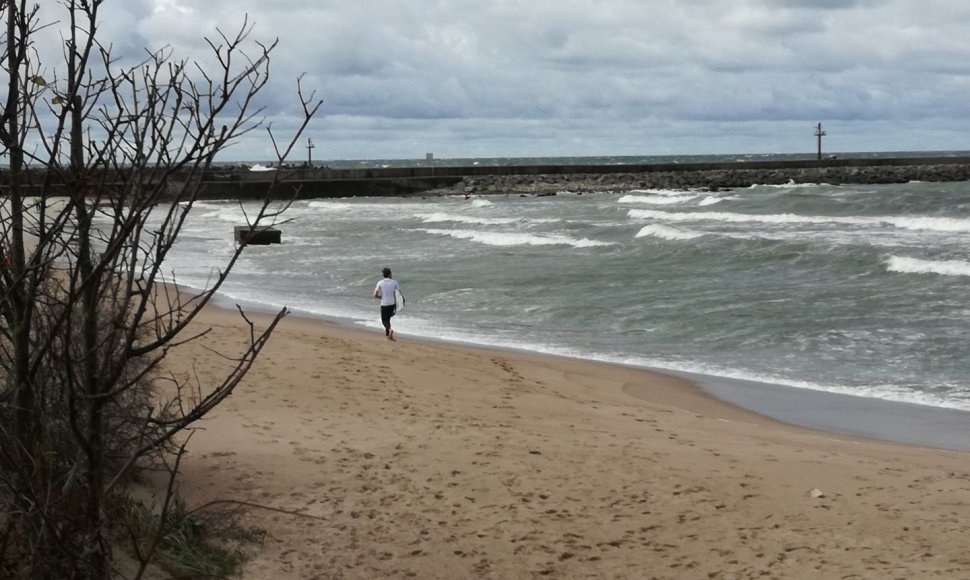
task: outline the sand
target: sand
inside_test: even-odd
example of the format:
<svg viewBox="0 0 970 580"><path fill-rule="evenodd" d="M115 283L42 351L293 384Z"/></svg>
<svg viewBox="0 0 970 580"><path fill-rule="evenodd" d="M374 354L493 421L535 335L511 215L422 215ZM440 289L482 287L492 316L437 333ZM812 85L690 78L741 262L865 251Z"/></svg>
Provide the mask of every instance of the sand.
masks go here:
<svg viewBox="0 0 970 580"><path fill-rule="evenodd" d="M250 510L246 520L269 534L246 568L244 579L379 578L460 579L468 578L873 579L970 578L970 554L965 547L970 524L970 455L963 453L852 438L786 425L713 399L683 380L627 367L422 341L402 336L394 343L375 332L290 315L281 323L261 358L231 398L214 411L191 440L180 489L192 506L215 500L233 500L266 506ZM216 376L227 364L202 346L229 353L245 341L246 331L237 313L209 306L197 323L214 330L200 342L179 350L168 365L174 372Z"/></svg>

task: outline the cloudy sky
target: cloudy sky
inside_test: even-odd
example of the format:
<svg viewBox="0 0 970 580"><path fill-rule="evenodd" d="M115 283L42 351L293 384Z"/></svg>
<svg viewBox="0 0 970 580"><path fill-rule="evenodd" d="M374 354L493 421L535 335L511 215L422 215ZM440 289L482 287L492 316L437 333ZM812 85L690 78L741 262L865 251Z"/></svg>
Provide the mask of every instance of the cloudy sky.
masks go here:
<svg viewBox="0 0 970 580"><path fill-rule="evenodd" d="M267 117L280 129L293 122L295 77L305 72L305 85L316 90L325 104L307 132L316 145L313 159L422 158L429 151L439 158L517 156L657 155L728 153L813 153L815 122L824 123L826 151L970 150L970 3L951 0L347 0L107 0L102 28L117 50L134 52L167 45L189 60L203 50L202 37L240 26L245 13L255 22L254 39L280 40L272 65L272 82L263 97ZM238 159L268 158L265 140L258 136L236 146L230 155Z"/></svg>

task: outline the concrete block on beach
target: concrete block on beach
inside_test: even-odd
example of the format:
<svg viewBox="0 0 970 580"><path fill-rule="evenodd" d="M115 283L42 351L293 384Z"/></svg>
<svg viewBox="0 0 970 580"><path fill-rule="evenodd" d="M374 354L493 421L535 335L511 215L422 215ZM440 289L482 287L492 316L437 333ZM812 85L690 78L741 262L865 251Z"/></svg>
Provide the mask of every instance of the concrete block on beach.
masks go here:
<svg viewBox="0 0 970 580"><path fill-rule="evenodd" d="M277 244L281 243L281 230L268 226L261 226L253 227L248 225L234 226L234 239L237 244L249 244L262 245Z"/></svg>

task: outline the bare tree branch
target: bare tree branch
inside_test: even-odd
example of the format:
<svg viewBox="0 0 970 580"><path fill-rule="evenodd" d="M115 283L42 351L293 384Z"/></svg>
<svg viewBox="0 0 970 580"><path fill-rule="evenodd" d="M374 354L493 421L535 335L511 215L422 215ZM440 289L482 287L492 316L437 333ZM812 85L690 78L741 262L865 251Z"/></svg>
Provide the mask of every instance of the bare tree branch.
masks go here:
<svg viewBox="0 0 970 580"><path fill-rule="evenodd" d="M173 350L203 339L209 331L189 327L226 282L246 245L237 246L202 290L179 288L167 260L204 189L204 179L223 150L264 124L258 96L268 83L270 57L278 42L251 42L252 22L246 16L239 27L206 39L214 65L177 60L170 46L146 53L139 63L124 67L98 39L101 0L60 0L61 20L41 24L39 7L24 0L0 0L7 27L0 48L7 98L0 106L0 155L8 156L9 168L0 182L6 193L0 212L0 504L0 577L10 564L32 577L108 577L112 569L112 538L107 502L139 468L155 465L172 466L163 511L168 510L178 468L193 428L239 386L287 311L283 309L262 329L239 309L250 339L237 353L219 353L232 363L224 376L208 382L164 375L164 363ZM247 226L280 223L292 200L276 173L257 209L246 214ZM322 104L303 90L301 76L295 89L304 118L287 139L267 129L281 166ZM34 43L37 33L50 25L61 30L62 62L40 62ZM158 544L157 538L139 557L143 570Z"/></svg>

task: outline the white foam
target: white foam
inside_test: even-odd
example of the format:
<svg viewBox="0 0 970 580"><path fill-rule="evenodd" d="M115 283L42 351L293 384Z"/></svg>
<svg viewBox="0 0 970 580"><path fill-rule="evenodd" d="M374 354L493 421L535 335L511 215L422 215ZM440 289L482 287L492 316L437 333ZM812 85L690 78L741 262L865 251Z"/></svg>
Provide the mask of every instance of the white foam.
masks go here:
<svg viewBox="0 0 970 580"><path fill-rule="evenodd" d="M750 186L749 189L764 188L786 189L805 188L816 188L829 184L819 183L797 183L791 178L786 184L755 184Z"/></svg>
<svg viewBox="0 0 970 580"><path fill-rule="evenodd" d="M350 211L360 209L361 205L352 203L331 201L313 201L308 204L308 208L323 209L338 212Z"/></svg>
<svg viewBox="0 0 970 580"><path fill-rule="evenodd" d="M418 231L436 235L444 235L459 239L469 240L488 245L505 247L516 246L540 246L565 245L580 248L610 246L615 244L585 238L578 239L556 234L533 234L477 231L469 230L439 229L422 229Z"/></svg>
<svg viewBox="0 0 970 580"><path fill-rule="evenodd" d="M233 207L235 208L209 211L198 216L198 219L213 220L217 220L225 222L244 223L246 219L243 212L237 207Z"/></svg>
<svg viewBox="0 0 970 580"><path fill-rule="evenodd" d="M970 219L913 216L901 217L878 216L870 217L842 216L810 216L794 214L744 214L728 212L668 212L659 210L639 209L628 210L628 217L642 219L653 219L669 221L718 221L731 223L800 224L825 225L832 224L871 227L891 226L899 229L951 233L970 233Z"/></svg>
<svg viewBox="0 0 970 580"><path fill-rule="evenodd" d="M654 189L634 189L629 191L632 194L641 194L641 195L632 195L624 196L618 201L621 203L626 203L622 200L629 198L633 198L640 197L643 194L667 196L682 196L688 193L684 190Z"/></svg>
<svg viewBox="0 0 970 580"><path fill-rule="evenodd" d="M528 225L536 225L553 223L557 223L563 220L556 218L494 218L445 213L446 212L436 212L432 213L418 213L414 216L426 223L434 223L451 222L475 225L506 225L520 223Z"/></svg>
<svg viewBox="0 0 970 580"><path fill-rule="evenodd" d="M702 207L716 204L721 202L724 199L711 196L708 196L701 200L697 205Z"/></svg>
<svg viewBox="0 0 970 580"><path fill-rule="evenodd" d="M439 212L424 214L417 214L414 216L426 223L432 223L451 222L480 225L500 225L511 224L520 221L516 218L490 218L471 216L451 214Z"/></svg>
<svg viewBox="0 0 970 580"><path fill-rule="evenodd" d="M889 256L887 260L887 269L891 272L917 274L934 274L948 276L970 276L970 262L955 260L924 260L915 258L898 256Z"/></svg>
<svg viewBox="0 0 970 580"><path fill-rule="evenodd" d="M197 209L212 208L222 208L231 203L235 206L235 202L232 202L220 200L203 200L201 201L196 201L192 203L193 208ZM179 206L186 206L189 202L179 202Z"/></svg>
<svg viewBox="0 0 970 580"><path fill-rule="evenodd" d="M617 203L640 203L658 205L667 205L685 203L698 198L694 195L629 195L621 197Z"/></svg>
<svg viewBox="0 0 970 580"><path fill-rule="evenodd" d="M652 237L673 241L694 239L705 235L701 233L680 230L657 224L654 224L643 227L637 234L635 238Z"/></svg>
<svg viewBox="0 0 970 580"><path fill-rule="evenodd" d="M475 199L471 201L473 207L480 208L489 207L495 205L491 201L484 199Z"/></svg>
<svg viewBox="0 0 970 580"><path fill-rule="evenodd" d="M895 226L903 229L936 231L956 233L961 232L970 232L970 219L965 219L938 217L899 217L895 218L885 218L887 222Z"/></svg>
<svg viewBox="0 0 970 580"><path fill-rule="evenodd" d="M810 224L819 225L832 224L862 226L898 225L907 223L913 219L926 226L922 229L928 229L936 219L924 221L917 218L893 218L841 216L810 216L794 214L744 214L728 212L667 212L656 210L631 209L628 213L629 217L655 219L671 221L718 221L732 223L800 224ZM916 229L914 226L906 229ZM966 227L970 227L969 221Z"/></svg>
<svg viewBox="0 0 970 580"><path fill-rule="evenodd" d="M835 223L855 225L871 225L879 222L870 218L805 216L794 214L743 214L727 212L669 212L654 210L633 209L628 212L629 217L636 218L656 219L670 221L716 221L742 223L801 224L820 224Z"/></svg>

